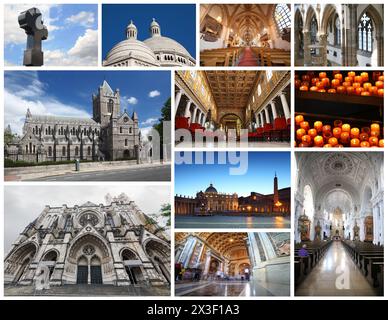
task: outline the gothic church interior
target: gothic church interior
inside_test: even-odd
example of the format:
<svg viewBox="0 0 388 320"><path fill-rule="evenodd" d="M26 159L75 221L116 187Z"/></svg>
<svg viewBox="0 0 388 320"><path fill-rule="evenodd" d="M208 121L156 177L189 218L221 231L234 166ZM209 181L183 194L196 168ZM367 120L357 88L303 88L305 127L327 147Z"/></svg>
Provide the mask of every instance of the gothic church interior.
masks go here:
<svg viewBox="0 0 388 320"><path fill-rule="evenodd" d="M295 5L294 28L294 44L295 66L371 66L375 67L384 65L384 43L383 36L384 4L299 4Z"/></svg>

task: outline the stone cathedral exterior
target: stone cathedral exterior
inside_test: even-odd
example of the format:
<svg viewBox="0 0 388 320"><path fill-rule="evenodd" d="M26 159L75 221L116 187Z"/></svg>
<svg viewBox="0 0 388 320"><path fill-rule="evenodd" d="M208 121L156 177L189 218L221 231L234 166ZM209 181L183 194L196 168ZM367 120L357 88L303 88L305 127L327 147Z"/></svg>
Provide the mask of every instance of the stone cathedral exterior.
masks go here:
<svg viewBox="0 0 388 320"><path fill-rule="evenodd" d="M120 94L119 89L113 90L105 79L97 93L92 95L93 111L93 118L78 118L32 114L28 108L27 111L22 136L15 139L5 146L5 158L15 161L19 160L29 162L80 160L122 160L135 158L139 150L141 141L140 137L139 122L136 112L131 116L125 111L121 114L120 103ZM8 134L12 133L8 125Z"/></svg>
<svg viewBox="0 0 388 320"><path fill-rule="evenodd" d="M46 206L38 217L26 227L13 244L11 249L5 258L4 271L4 281L6 285L32 285L43 266L49 268L50 286L59 286L75 284L91 285L142 286L160 288L168 286L170 279L170 252L169 235L145 214L124 194L112 198L109 194L105 197L106 205L88 202L79 206L69 207L65 205L58 207Z"/></svg>

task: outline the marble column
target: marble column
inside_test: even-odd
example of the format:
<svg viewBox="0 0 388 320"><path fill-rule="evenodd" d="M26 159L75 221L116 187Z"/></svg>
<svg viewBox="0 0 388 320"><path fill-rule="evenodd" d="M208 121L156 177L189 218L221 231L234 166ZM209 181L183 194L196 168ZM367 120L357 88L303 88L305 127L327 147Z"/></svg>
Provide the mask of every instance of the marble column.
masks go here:
<svg viewBox="0 0 388 320"><path fill-rule="evenodd" d="M285 92L281 92L280 95L282 105L285 118L288 119L290 118L290 111L286 96Z"/></svg>
<svg viewBox="0 0 388 320"><path fill-rule="evenodd" d="M257 114L256 112L255 116L257 127L257 128L261 127L259 116L258 112Z"/></svg>
<svg viewBox="0 0 388 320"><path fill-rule="evenodd" d="M372 209L373 223L373 244L377 244L378 240L377 234L378 228L377 229L378 217L378 210L377 205L374 205Z"/></svg>
<svg viewBox="0 0 388 320"><path fill-rule="evenodd" d="M272 101L274 100L270 101L272 111L273 119L275 120L277 117L276 106L274 101Z"/></svg>
<svg viewBox="0 0 388 320"><path fill-rule="evenodd" d="M267 105L264 110L265 110L265 117L266 123L270 123L270 119L268 109L268 105Z"/></svg>
<svg viewBox="0 0 388 320"><path fill-rule="evenodd" d="M383 201L380 201L378 204L380 211L380 234L381 232L380 239L380 244L383 245L384 243L384 212Z"/></svg>
<svg viewBox="0 0 388 320"><path fill-rule="evenodd" d="M179 104L182 96L183 92L180 88L179 90L175 97L175 115L176 115Z"/></svg>
<svg viewBox="0 0 388 320"><path fill-rule="evenodd" d="M264 123L265 125L264 121L263 112L261 111L259 112L261 123L261 127L264 127Z"/></svg>
<svg viewBox="0 0 388 320"><path fill-rule="evenodd" d="M195 105L192 115L192 119L191 123L196 123L197 121L197 114L199 109L198 106Z"/></svg>
<svg viewBox="0 0 388 320"><path fill-rule="evenodd" d="M207 275L209 270L211 258L211 251L209 250L207 250L206 254L205 265L203 273L203 275Z"/></svg>
<svg viewBox="0 0 388 320"><path fill-rule="evenodd" d="M185 110L185 117L188 118L189 118L189 124L190 124L192 120L191 117L190 108L192 101L189 99L187 102Z"/></svg>
<svg viewBox="0 0 388 320"><path fill-rule="evenodd" d="M270 260L276 258L277 256L276 252L271 242L267 233L261 232L260 231L259 236L260 240L265 252L265 254L267 258L267 260Z"/></svg>

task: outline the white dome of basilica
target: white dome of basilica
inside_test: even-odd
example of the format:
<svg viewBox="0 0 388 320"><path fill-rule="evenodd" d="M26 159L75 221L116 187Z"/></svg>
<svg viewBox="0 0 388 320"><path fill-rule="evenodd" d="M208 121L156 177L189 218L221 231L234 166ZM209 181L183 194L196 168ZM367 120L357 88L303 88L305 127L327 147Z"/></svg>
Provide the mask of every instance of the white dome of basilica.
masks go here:
<svg viewBox="0 0 388 320"><path fill-rule="evenodd" d="M117 44L109 51L103 64L105 66L182 66L195 66L195 61L187 50L178 42L168 37L161 36L160 26L154 18L150 25L150 31L151 37L147 39L143 42L137 39L137 29L132 20L126 29L127 39Z"/></svg>
<svg viewBox="0 0 388 320"><path fill-rule="evenodd" d="M104 65L124 66L128 66L128 60L134 61L135 63L129 65L146 65L157 66L158 64L156 57L152 50L146 45L141 41L137 40L137 29L132 20L126 29L126 33L127 39L120 42L113 47L108 53L104 62Z"/></svg>

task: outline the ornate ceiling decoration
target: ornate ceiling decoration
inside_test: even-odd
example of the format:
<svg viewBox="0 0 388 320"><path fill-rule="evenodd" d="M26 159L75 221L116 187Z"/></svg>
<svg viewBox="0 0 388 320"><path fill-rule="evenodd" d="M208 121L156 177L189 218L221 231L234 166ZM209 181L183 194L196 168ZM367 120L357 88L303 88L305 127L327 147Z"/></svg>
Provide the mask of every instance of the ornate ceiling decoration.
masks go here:
<svg viewBox="0 0 388 320"><path fill-rule="evenodd" d="M218 108L245 108L247 105L253 87L259 78L260 72L254 71L205 71L215 101Z"/></svg>

